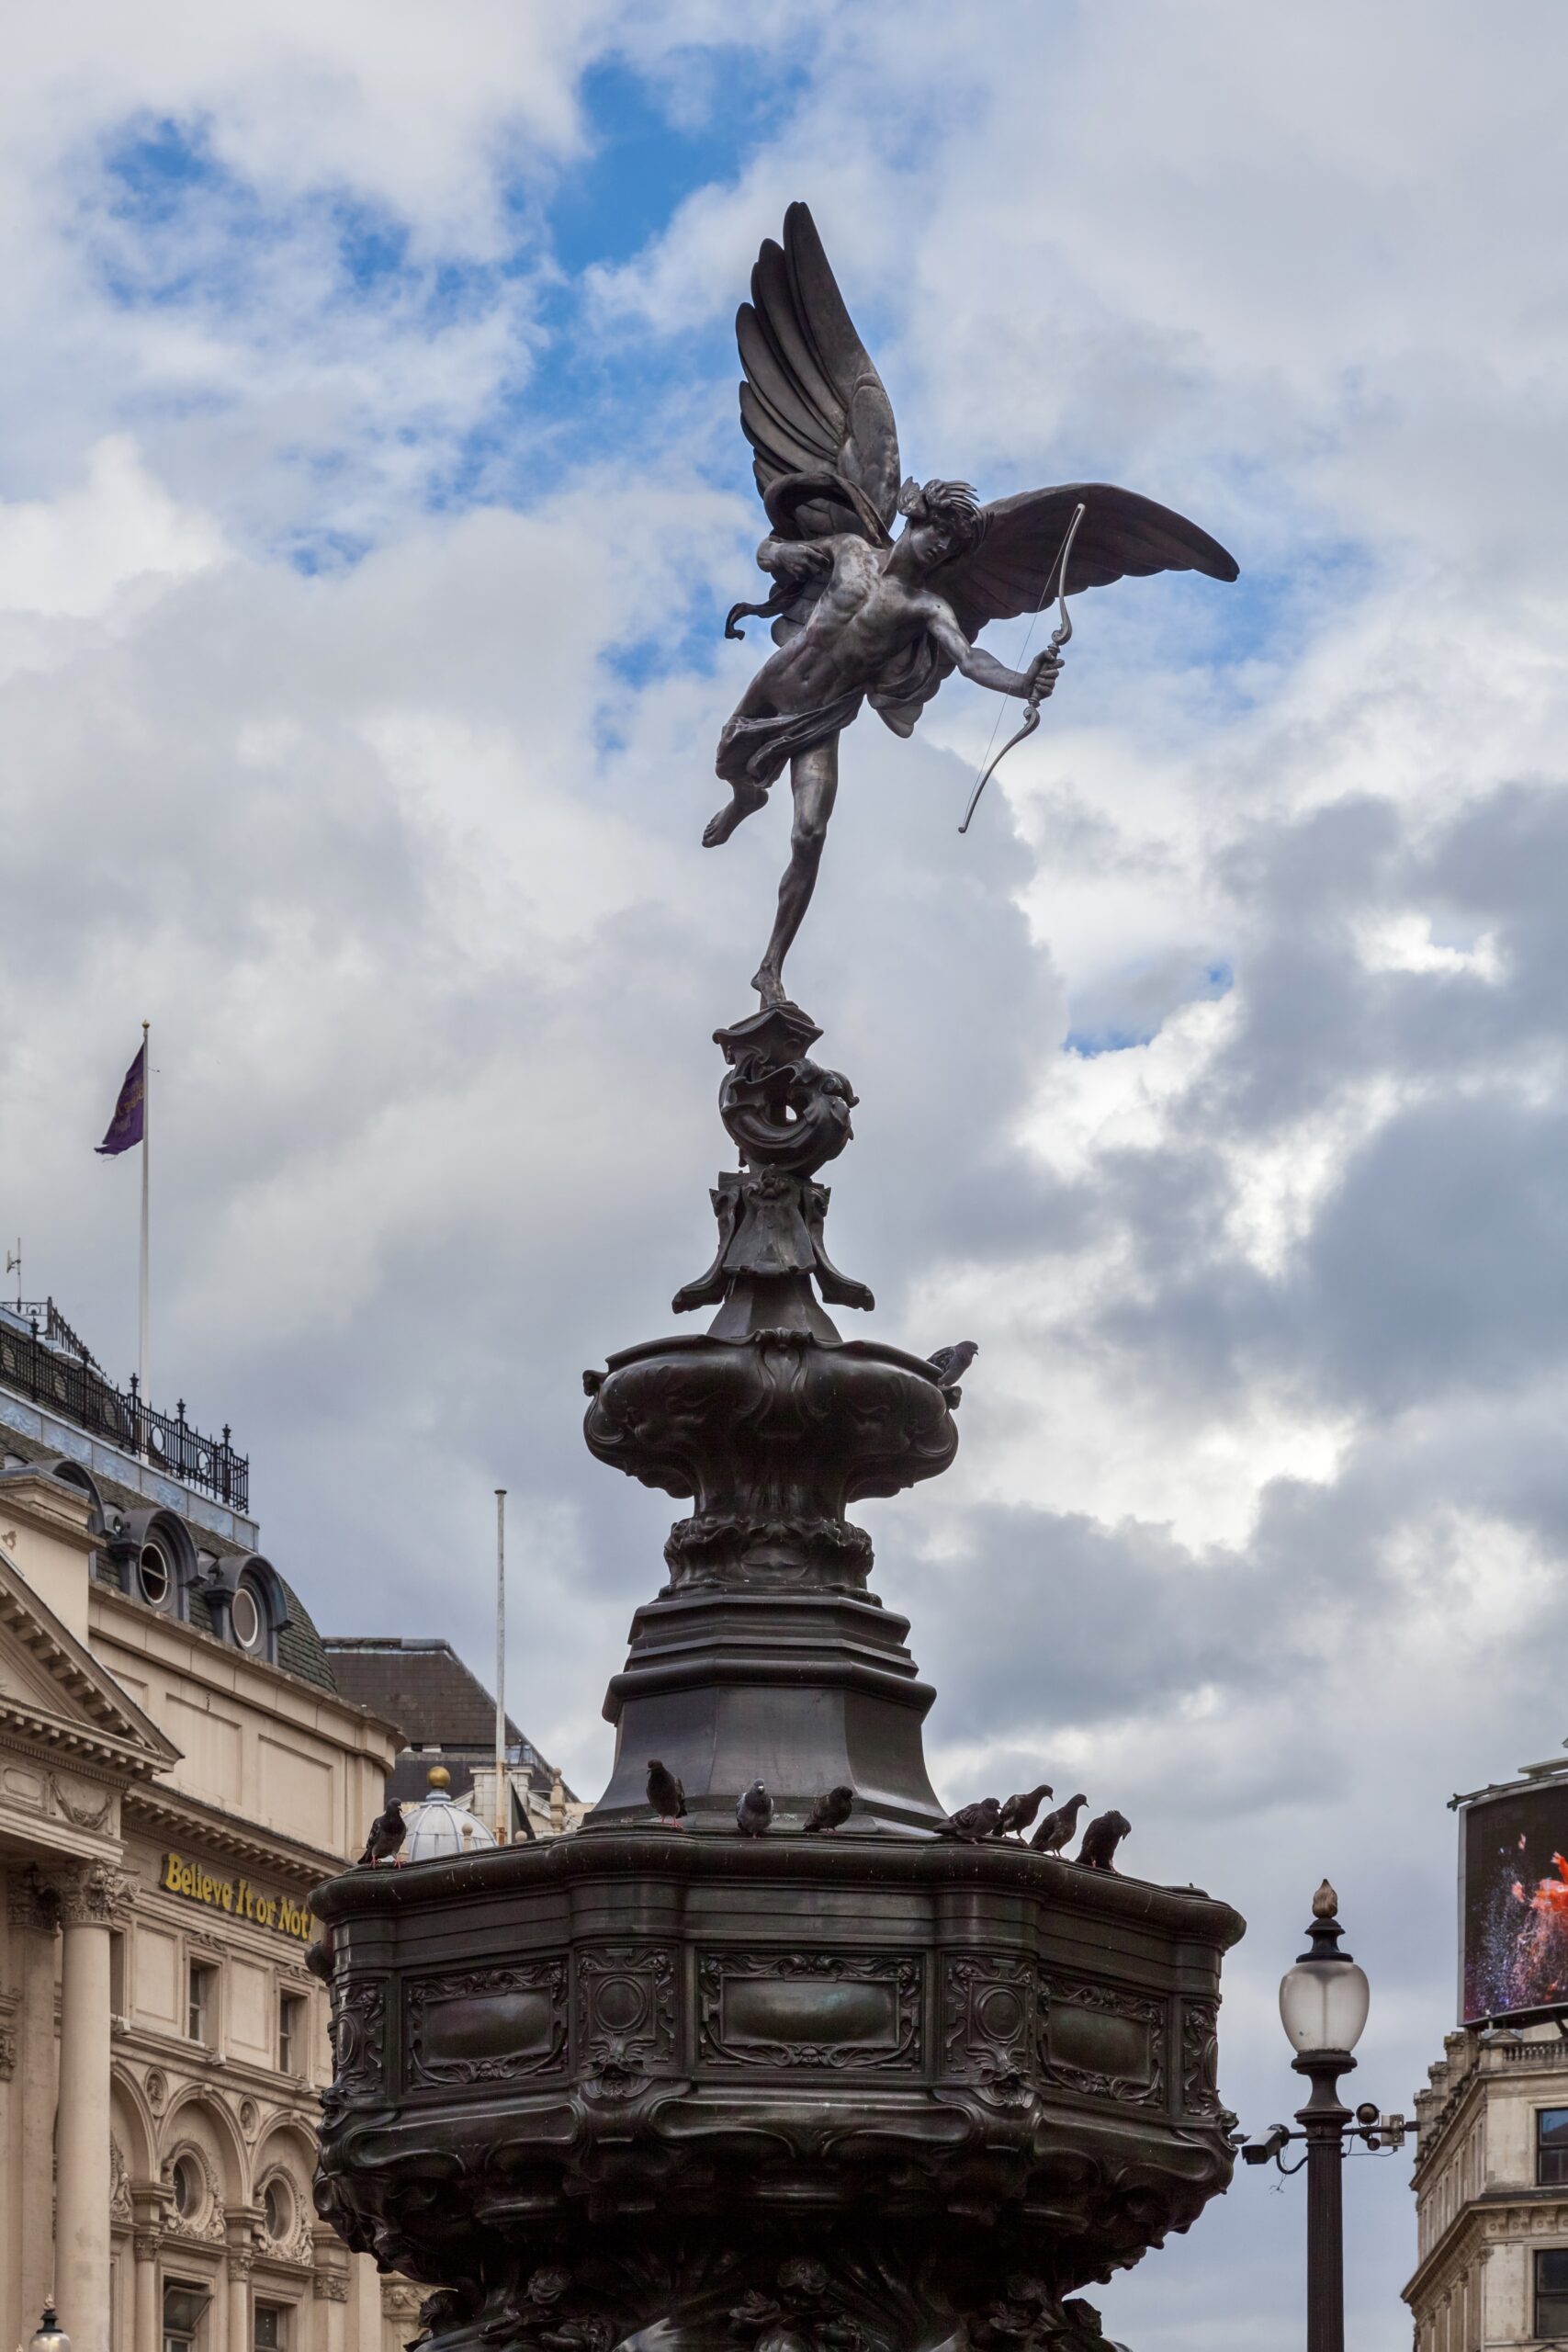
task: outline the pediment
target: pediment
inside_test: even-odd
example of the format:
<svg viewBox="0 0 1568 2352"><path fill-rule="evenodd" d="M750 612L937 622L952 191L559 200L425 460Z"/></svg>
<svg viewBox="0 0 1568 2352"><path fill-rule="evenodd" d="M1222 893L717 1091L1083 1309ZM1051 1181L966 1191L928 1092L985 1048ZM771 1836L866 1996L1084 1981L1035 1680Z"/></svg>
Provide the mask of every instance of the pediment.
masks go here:
<svg viewBox="0 0 1568 2352"><path fill-rule="evenodd" d="M91 1753L139 1780L176 1761L180 1752L40 1598L6 1555L0 1551L0 1721L14 1737L34 1736L59 1756Z"/></svg>

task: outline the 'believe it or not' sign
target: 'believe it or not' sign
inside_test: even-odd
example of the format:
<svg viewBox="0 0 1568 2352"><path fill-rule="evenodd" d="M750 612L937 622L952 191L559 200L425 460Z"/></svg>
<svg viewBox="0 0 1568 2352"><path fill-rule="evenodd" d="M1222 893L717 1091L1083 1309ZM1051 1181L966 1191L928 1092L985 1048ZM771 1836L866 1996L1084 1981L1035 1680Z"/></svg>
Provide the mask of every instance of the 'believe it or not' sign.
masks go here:
<svg viewBox="0 0 1568 2352"><path fill-rule="evenodd" d="M234 1918L307 1941L314 1935L314 1922L303 1905L288 1895L267 1894L243 1878L219 1878L172 1850L164 1855L160 1888Z"/></svg>

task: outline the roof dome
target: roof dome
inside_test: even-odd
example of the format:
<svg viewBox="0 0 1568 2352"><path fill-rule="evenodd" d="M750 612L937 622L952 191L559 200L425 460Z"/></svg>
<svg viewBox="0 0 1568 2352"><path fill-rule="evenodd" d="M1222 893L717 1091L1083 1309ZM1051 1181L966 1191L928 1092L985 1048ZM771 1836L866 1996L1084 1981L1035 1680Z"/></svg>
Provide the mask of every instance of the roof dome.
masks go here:
<svg viewBox="0 0 1568 2352"><path fill-rule="evenodd" d="M436 1765L427 1774L430 1794L423 1801L405 1804L402 1809L406 1833L400 1859L405 1864L437 1859L447 1859L496 1846L494 1832L474 1813L449 1796L450 1774L444 1766Z"/></svg>

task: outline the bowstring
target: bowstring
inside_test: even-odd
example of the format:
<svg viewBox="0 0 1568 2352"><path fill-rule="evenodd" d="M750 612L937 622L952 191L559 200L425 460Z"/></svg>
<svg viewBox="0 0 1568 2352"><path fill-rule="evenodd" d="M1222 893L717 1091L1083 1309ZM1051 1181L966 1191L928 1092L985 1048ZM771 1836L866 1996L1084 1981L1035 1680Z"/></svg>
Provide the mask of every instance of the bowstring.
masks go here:
<svg viewBox="0 0 1568 2352"><path fill-rule="evenodd" d="M1066 542L1065 538L1056 560L1053 562L1042 597L1032 616L1016 666L1021 672L1027 661L1034 633L1044 612L1054 599L1054 588L1066 551ZM1006 697L999 697L992 729L975 779L976 784L986 775L1006 708Z"/></svg>

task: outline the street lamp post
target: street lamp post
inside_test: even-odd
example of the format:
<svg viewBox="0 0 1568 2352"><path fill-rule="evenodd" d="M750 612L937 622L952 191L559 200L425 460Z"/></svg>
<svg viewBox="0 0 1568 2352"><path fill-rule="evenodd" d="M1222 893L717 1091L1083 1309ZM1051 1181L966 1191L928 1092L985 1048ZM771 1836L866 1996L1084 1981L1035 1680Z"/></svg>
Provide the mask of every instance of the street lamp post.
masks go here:
<svg viewBox="0 0 1568 2352"><path fill-rule="evenodd" d="M1353 2119L1338 2095L1338 2080L1357 2064L1352 2053L1367 2021L1371 1992L1365 1973L1339 1946L1342 1934L1335 1891L1325 1879L1314 1895L1308 1949L1280 1980L1280 2018L1294 2051L1293 2068L1308 2079L1312 2095L1296 2116L1305 2136L1308 2199L1308 2352L1344 2352L1342 2180L1345 2128Z"/></svg>
<svg viewBox="0 0 1568 2352"><path fill-rule="evenodd" d="M1307 2352L1344 2352L1342 2168L1348 2141L1359 2137L1371 2150L1402 2146L1406 2127L1402 2115L1382 2116L1374 2105L1362 2105L1352 2114L1339 2097L1338 2081L1357 2064L1352 2053L1367 2021L1371 1992L1365 1973L1341 1947L1337 1893L1325 1879L1314 1897L1308 1949L1287 1972L1280 1986L1280 2015L1294 2053L1292 2065L1312 2086L1308 2101L1296 2114L1299 2132L1277 2125L1266 2139L1243 2148L1245 2161L1258 2165L1273 2159L1281 2171L1307 2170L1308 2211ZM1282 2149L1294 2138L1305 2142L1305 2155L1293 2166L1282 2164Z"/></svg>

